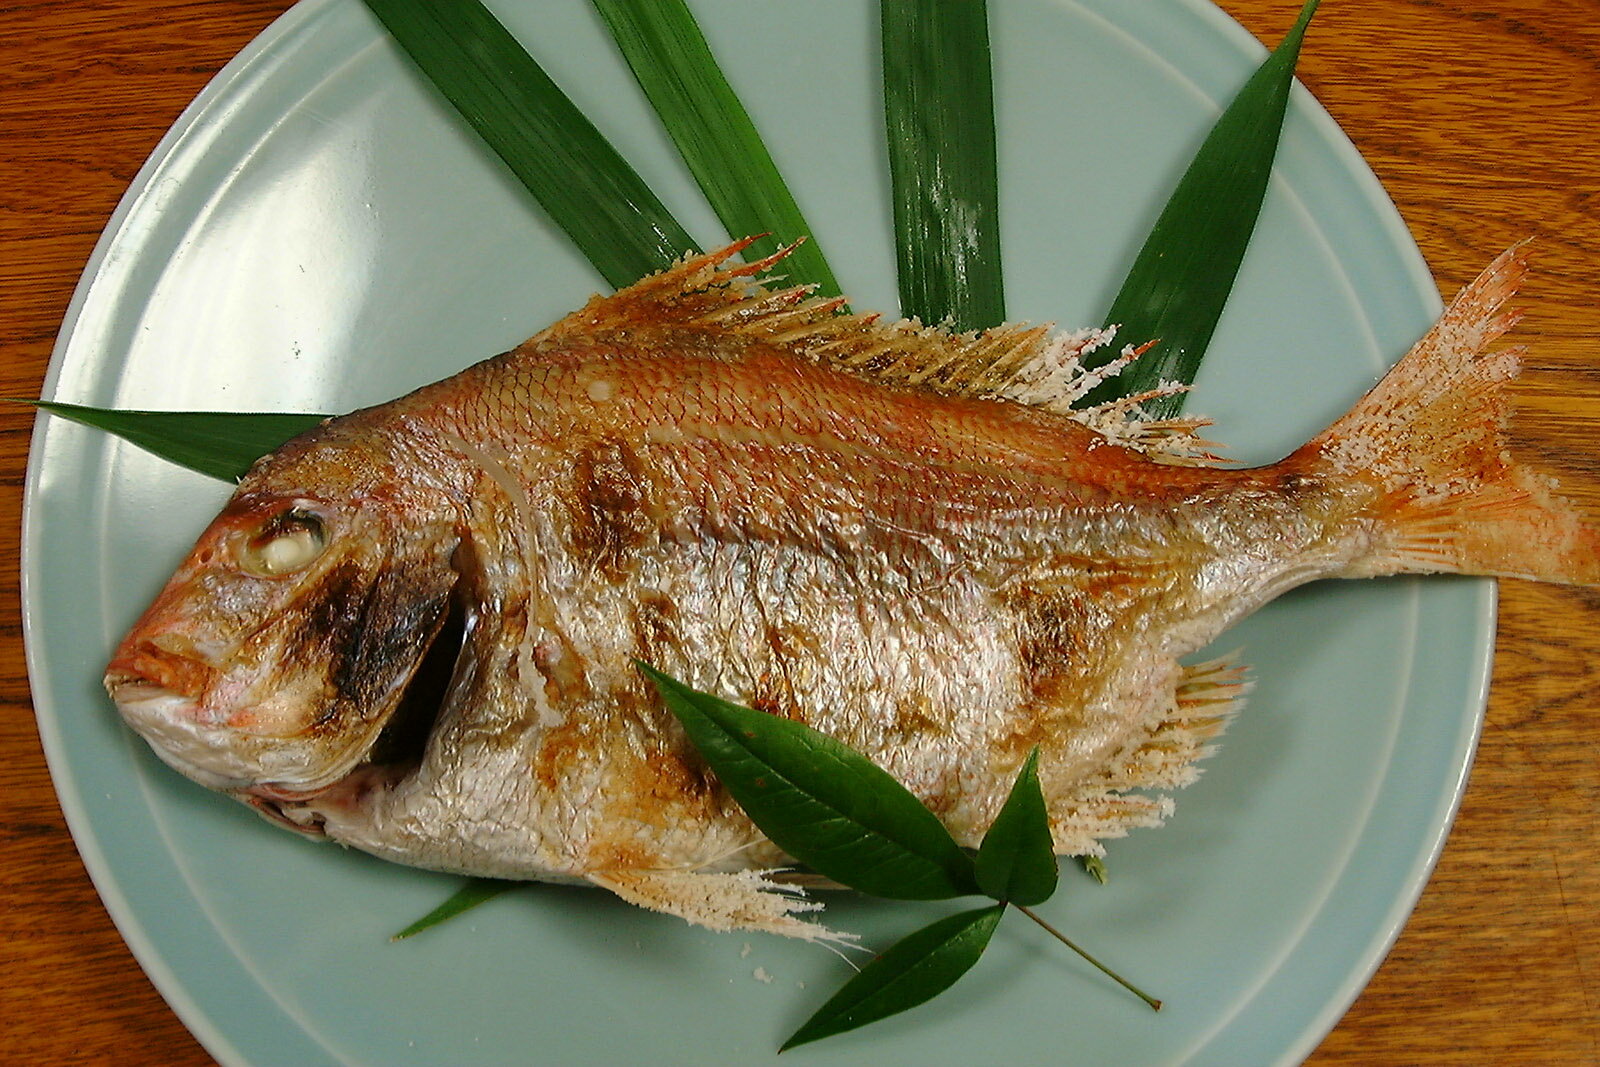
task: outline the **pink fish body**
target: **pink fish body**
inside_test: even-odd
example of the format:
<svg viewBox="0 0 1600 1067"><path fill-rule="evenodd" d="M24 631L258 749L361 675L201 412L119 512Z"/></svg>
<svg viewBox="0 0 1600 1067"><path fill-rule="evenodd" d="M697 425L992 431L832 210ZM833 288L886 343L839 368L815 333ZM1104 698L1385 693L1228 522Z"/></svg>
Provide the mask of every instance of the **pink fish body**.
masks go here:
<svg viewBox="0 0 1600 1067"><path fill-rule="evenodd" d="M1504 384L1517 374L1517 353L1487 348L1514 320L1503 308L1524 271L1520 253L1507 253L1462 294L1437 326L1347 417L1276 465L1230 470L1211 461L1182 425L1143 423L1120 409L1075 414L1068 405L1095 382L1076 357L1103 338L1008 326L976 337L838 313L840 304L760 287L757 266L726 266L733 249L691 260L577 311L516 349L396 401L324 423L259 462L113 657L105 681L122 714L174 768L295 828L408 864L478 875L596 883L631 901L711 926L821 936L770 873L787 859L732 804L633 664L641 659L697 688L817 727L866 753L924 800L964 845L980 840L1027 751L1036 746L1058 852L1095 853L1100 841L1161 820L1244 689L1232 664L1179 662L1281 591L1314 579L1435 571L1600 583L1595 536L1541 478L1506 457Z"/></svg>

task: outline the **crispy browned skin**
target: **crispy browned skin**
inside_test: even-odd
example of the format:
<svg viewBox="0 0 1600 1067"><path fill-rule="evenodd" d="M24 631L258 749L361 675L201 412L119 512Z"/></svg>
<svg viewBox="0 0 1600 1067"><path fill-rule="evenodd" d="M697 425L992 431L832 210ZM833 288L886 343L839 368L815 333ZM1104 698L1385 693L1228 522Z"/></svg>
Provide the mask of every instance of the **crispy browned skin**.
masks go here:
<svg viewBox="0 0 1600 1067"><path fill-rule="evenodd" d="M107 678L126 714L178 766L211 785L244 793L274 816L404 862L496 876L592 879L633 900L707 923L797 931L747 871L782 860L708 775L633 664L642 659L694 686L819 728L862 750L915 791L967 845L981 838L1025 752L1037 744L1058 849L1072 853L1165 815L1169 800L1132 789L1181 786L1240 690L1237 672L1218 664L1182 669L1177 660L1277 593L1313 578L1410 570L1473 570L1594 581L1593 539L1538 480L1502 458L1498 386L1515 373L1515 357L1478 355L1510 322L1500 309L1522 269L1514 256L1501 261L1361 408L1281 464L1247 471L1169 462L1108 439L1132 431L1104 412L1094 428L1064 414L1072 349L1036 330L1002 329L975 339L845 315L794 290L768 294L718 256L700 258L580 310L513 351L390 404L334 421L263 461L117 656ZM454 596L468 619L462 654L422 760L386 768L362 762ZM311 516L327 546L288 575L251 576L232 558L278 536L261 529L287 508Z"/></svg>

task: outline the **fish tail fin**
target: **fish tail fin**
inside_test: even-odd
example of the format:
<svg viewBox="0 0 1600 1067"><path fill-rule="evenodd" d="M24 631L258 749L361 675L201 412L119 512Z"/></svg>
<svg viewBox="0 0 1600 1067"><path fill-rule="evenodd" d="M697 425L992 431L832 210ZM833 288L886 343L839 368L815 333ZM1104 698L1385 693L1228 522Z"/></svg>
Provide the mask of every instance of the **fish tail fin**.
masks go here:
<svg viewBox="0 0 1600 1067"><path fill-rule="evenodd" d="M1377 485L1379 495L1371 513L1380 519L1373 550L1350 573L1442 572L1516 577L1570 584L1600 585L1600 536L1556 490L1555 481L1513 460L1508 447L1509 385L1521 372L1521 348L1488 351L1490 345L1521 317L1507 306L1527 272L1526 243L1511 247L1459 293L1439 321L1348 414L1303 449L1312 466Z"/></svg>

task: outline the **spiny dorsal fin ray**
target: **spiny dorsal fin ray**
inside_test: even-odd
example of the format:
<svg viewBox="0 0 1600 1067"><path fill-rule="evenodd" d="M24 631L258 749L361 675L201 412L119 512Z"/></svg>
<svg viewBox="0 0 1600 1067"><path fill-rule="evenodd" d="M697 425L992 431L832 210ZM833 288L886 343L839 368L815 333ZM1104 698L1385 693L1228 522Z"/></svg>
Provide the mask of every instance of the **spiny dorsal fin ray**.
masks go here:
<svg viewBox="0 0 1600 1067"><path fill-rule="evenodd" d="M1122 370L1147 348L1129 349L1096 371L1084 368L1080 357L1111 342L1113 329L1054 333L1049 325L1010 324L963 334L911 320L885 321L880 315L847 312L843 298L819 298L809 286L769 287L780 280L768 272L792 251L793 245L751 263L731 262L755 238L747 238L713 252L687 256L672 266L612 295L598 296L530 341L526 348L646 330L679 329L707 331L775 345L885 383L929 390L941 395L1007 399L1075 419L1121 445L1136 448L1166 462L1196 464L1220 462L1211 445L1194 432L1206 422L1193 419L1147 420L1139 407L1145 400L1182 390L1168 385L1140 396L1081 410L1071 406L1098 384Z"/></svg>

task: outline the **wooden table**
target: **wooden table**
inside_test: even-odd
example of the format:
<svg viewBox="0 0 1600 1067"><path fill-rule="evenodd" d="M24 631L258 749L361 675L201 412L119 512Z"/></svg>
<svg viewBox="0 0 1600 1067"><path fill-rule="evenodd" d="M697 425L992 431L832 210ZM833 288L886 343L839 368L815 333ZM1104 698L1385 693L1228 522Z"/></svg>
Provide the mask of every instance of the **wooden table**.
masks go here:
<svg viewBox="0 0 1600 1067"><path fill-rule="evenodd" d="M1533 346L1518 429L1527 446L1553 463L1591 513L1600 515L1600 310L1594 302L1600 267L1600 6L1575 0L1328 0L1302 55L1301 76L1354 140L1398 204L1444 290L1451 291L1510 242L1537 234L1538 260L1519 337ZM1484 738L1460 817L1432 882L1388 961L1310 1061L1316 1064L1600 1064L1600 594L1510 582L1503 584L1494 684ZM110 211L158 138L211 75L287 5L286 0L36 0L0 6L0 396L35 395L72 288ZM0 566L4 566L0 739L0 1063L188 1064L210 1062L141 973L107 918L79 862L51 788L31 716L15 597L18 512L31 417L0 410ZM1276 43L1296 14L1291 0L1223 0L1221 5L1265 41Z"/></svg>

